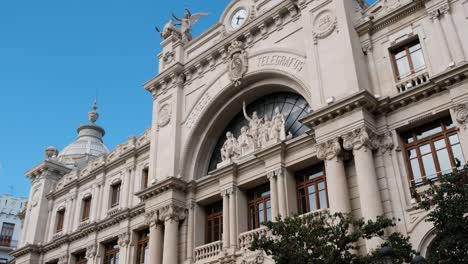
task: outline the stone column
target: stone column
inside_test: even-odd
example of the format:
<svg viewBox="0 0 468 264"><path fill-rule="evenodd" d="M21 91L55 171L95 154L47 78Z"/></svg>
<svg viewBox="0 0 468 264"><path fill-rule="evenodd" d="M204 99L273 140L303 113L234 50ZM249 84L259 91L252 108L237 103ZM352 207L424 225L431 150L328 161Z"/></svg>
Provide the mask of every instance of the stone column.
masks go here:
<svg viewBox="0 0 468 264"><path fill-rule="evenodd" d="M118 235L119 253L119 262L122 263L130 263L129 259L128 258L129 253L128 251L130 240L130 235L128 231L122 233Z"/></svg>
<svg viewBox="0 0 468 264"><path fill-rule="evenodd" d="M438 9L436 9L429 12L430 17L434 24L436 32L436 36L438 36L438 41L443 44L440 51L443 53L442 58L447 58L444 67L448 67L453 63L454 63L452 54L449 48L448 42L440 21L440 13Z"/></svg>
<svg viewBox="0 0 468 264"><path fill-rule="evenodd" d="M285 181L284 168L280 168L275 171L275 173L277 176L278 199L279 216L285 217L288 215L286 207L286 194Z"/></svg>
<svg viewBox="0 0 468 264"><path fill-rule="evenodd" d="M192 200L188 205L188 217L187 238L187 259L188 263L193 263L194 259L193 260L194 250L194 230L195 220L194 216L195 204Z"/></svg>
<svg viewBox="0 0 468 264"><path fill-rule="evenodd" d="M459 139L465 156L464 155L465 160L464 162L468 161L468 103L463 103L465 104L458 104L454 107L453 107L451 112L452 118L457 125L459 129L458 130Z"/></svg>
<svg viewBox="0 0 468 264"><path fill-rule="evenodd" d="M270 182L270 187L271 211L273 220L275 220L278 216L279 215L278 210L278 195L277 180L277 176L274 171L272 171L267 173L267 176Z"/></svg>
<svg viewBox="0 0 468 264"><path fill-rule="evenodd" d="M223 249L228 249L230 246L230 238L229 234L230 228L229 205L229 195L228 190L221 191L221 195L223 199L223 232L222 237L223 245Z"/></svg>
<svg viewBox="0 0 468 264"><path fill-rule="evenodd" d="M185 219L186 209L178 206L173 205L169 205L161 209L161 215L164 220L165 226L164 234L163 255L163 264L171 264L178 263L178 250L179 228L179 221Z"/></svg>
<svg viewBox="0 0 468 264"><path fill-rule="evenodd" d="M232 187L234 188L229 189L229 223L230 245L234 250L237 249L237 238L238 236L237 231L237 227L236 214L237 216L236 209L237 209L236 204L236 196L237 192L236 187Z"/></svg>
<svg viewBox="0 0 468 264"><path fill-rule="evenodd" d="M375 167L372 150L378 148L378 138L371 130L366 127L362 127L343 136L343 145L345 149L353 151L357 177L357 181L362 215L365 220L374 220L379 216L383 215L383 208L380 195ZM380 244L380 239L374 239L366 241L367 249L369 252Z"/></svg>
<svg viewBox="0 0 468 264"><path fill-rule="evenodd" d="M146 214L146 222L149 227L150 232L149 235L149 241L148 245L149 251L149 259L148 263L162 264L163 246L163 226L159 223L158 216L156 211L153 211Z"/></svg>
<svg viewBox="0 0 468 264"><path fill-rule="evenodd" d="M336 138L318 146L318 152L317 157L322 160L324 160L327 185L327 190L329 201L329 208L332 213L338 212L343 213L351 213L351 207L348 187L343 160L340 155L342 150L339 138Z"/></svg>
<svg viewBox="0 0 468 264"><path fill-rule="evenodd" d="M86 254L87 264L94 264L97 251L97 248L95 244L91 244L93 245L89 245L86 249Z"/></svg>

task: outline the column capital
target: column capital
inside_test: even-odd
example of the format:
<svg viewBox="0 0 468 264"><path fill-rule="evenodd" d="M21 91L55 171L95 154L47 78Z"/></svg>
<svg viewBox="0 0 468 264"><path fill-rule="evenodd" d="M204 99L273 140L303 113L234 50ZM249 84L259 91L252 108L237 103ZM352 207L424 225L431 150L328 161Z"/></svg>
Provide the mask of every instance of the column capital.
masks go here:
<svg viewBox="0 0 468 264"><path fill-rule="evenodd" d="M121 248L125 248L129 245L130 241L130 233L127 231L118 235L118 243Z"/></svg>
<svg viewBox="0 0 468 264"><path fill-rule="evenodd" d="M86 247L86 258L87 260L91 260L95 257L97 252L97 248L96 244L93 244Z"/></svg>
<svg viewBox="0 0 468 264"><path fill-rule="evenodd" d="M177 205L171 204L165 206L160 209L159 210L159 219L163 221L173 220L178 221L185 219L187 212L187 208L183 207Z"/></svg>
<svg viewBox="0 0 468 264"><path fill-rule="evenodd" d="M367 127L362 127L354 130L342 136L343 140L343 145L344 149L349 150L359 150L363 147L367 149L374 150L378 148L379 144L378 136L371 129Z"/></svg>
<svg viewBox="0 0 468 264"><path fill-rule="evenodd" d="M324 143L318 145L317 148L318 148L317 155L318 159L323 160L331 160L338 156L342 151L342 149L339 138L335 138Z"/></svg>
<svg viewBox="0 0 468 264"><path fill-rule="evenodd" d="M152 227L152 226L156 225L159 220L159 215L157 210L152 210L154 211L147 212L145 215L145 222L148 226Z"/></svg>
<svg viewBox="0 0 468 264"><path fill-rule="evenodd" d="M392 135L392 132L389 131L379 136L379 149L382 154L389 153L391 154L391 152L394 148L395 146Z"/></svg>
<svg viewBox="0 0 468 264"><path fill-rule="evenodd" d="M454 113L454 116L457 122L466 130L468 125L468 103L463 103L465 104L459 104L453 107L452 109Z"/></svg>
<svg viewBox="0 0 468 264"><path fill-rule="evenodd" d="M221 191L221 196L223 197L232 195L236 193L237 188L234 186L230 187L229 187Z"/></svg>

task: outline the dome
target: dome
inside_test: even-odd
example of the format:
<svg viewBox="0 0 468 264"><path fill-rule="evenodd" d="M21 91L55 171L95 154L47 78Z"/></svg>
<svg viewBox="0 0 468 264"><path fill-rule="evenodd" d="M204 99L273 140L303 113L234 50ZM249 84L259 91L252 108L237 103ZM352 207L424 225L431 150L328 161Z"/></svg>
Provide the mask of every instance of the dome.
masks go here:
<svg viewBox="0 0 468 264"><path fill-rule="evenodd" d="M70 167L75 167L79 168L84 166L91 160L109 153L109 151L104 144L102 139L105 134L105 130L99 126L94 124L98 118L97 107L95 101L92 111L88 115L91 124L81 125L77 130L78 134L77 140L72 143L63 149L61 153L57 156L59 161Z"/></svg>

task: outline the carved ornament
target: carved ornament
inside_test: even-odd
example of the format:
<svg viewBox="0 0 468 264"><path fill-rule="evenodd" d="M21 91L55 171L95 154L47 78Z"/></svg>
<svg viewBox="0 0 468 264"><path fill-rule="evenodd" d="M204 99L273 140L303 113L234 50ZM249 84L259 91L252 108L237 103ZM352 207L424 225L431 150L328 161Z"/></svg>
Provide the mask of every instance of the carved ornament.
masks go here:
<svg viewBox="0 0 468 264"><path fill-rule="evenodd" d="M317 157L321 160L331 160L338 156L341 152L342 150L339 138L335 138L319 145L318 144L318 148Z"/></svg>
<svg viewBox="0 0 468 264"><path fill-rule="evenodd" d="M465 130L467 129L468 121L468 103L464 103L466 104L459 104L454 107L453 110L455 117L456 121L463 126Z"/></svg>
<svg viewBox="0 0 468 264"><path fill-rule="evenodd" d="M118 235L118 243L121 248L124 248L128 246L130 242L130 236L129 232L125 232Z"/></svg>
<svg viewBox="0 0 468 264"><path fill-rule="evenodd" d="M362 127L348 133L342 137L343 139L343 145L344 149L349 150L359 150L363 147L367 149L373 150L377 149L379 145L379 141L377 135L367 127Z"/></svg>
<svg viewBox="0 0 468 264"><path fill-rule="evenodd" d="M89 260L93 260L96 255L97 250L96 250L97 248L95 244L91 244L93 245L89 245L86 249L86 258Z"/></svg>
<svg viewBox="0 0 468 264"><path fill-rule="evenodd" d="M159 216L160 220L165 221L170 221L168 220L175 221L179 221L185 219L187 213L187 209L183 207L171 204L163 207L159 210Z"/></svg>
<svg viewBox="0 0 468 264"><path fill-rule="evenodd" d="M248 60L247 53L245 50L242 42L236 40L231 43L228 49L229 57L229 61L228 66L229 76L235 87L241 86L243 77L247 73L248 69Z"/></svg>
<svg viewBox="0 0 468 264"><path fill-rule="evenodd" d="M317 15L313 22L313 27L314 29L313 36L316 43L318 39L323 39L329 36L337 27L338 23L336 22L338 21L336 16L332 11L328 10L324 10Z"/></svg>
<svg viewBox="0 0 468 264"><path fill-rule="evenodd" d="M171 116L171 105L169 104L165 104L163 105L162 105L159 111L159 118L158 123L159 127L164 127L170 122Z"/></svg>

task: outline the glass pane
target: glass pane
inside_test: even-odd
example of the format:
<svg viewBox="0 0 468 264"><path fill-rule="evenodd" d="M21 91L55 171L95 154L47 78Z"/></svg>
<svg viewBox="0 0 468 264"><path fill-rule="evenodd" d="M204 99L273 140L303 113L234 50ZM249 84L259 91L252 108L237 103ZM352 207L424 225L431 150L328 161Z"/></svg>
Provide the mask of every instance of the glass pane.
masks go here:
<svg viewBox="0 0 468 264"><path fill-rule="evenodd" d="M408 158L411 159L418 157L417 156L417 154L416 149L412 149L408 151Z"/></svg>
<svg viewBox="0 0 468 264"><path fill-rule="evenodd" d="M258 212L259 224L263 224L261 223L265 222L264 213L264 204L262 203L261 202L258 206Z"/></svg>
<svg viewBox="0 0 468 264"><path fill-rule="evenodd" d="M321 191L325 189L325 182L322 182L318 183L318 190Z"/></svg>
<svg viewBox="0 0 468 264"><path fill-rule="evenodd" d="M462 168L465 164L466 161L465 160L462 152L461 145L459 144L452 146L452 149L454 158L460 162L460 166L457 168Z"/></svg>
<svg viewBox="0 0 468 264"><path fill-rule="evenodd" d="M451 145L453 145L459 143L459 140L458 135L455 134L455 135L450 136L449 139Z"/></svg>
<svg viewBox="0 0 468 264"><path fill-rule="evenodd" d="M419 51L414 52L411 54L411 58L413 63L415 73L425 68L425 63L423 55L422 50L417 50Z"/></svg>
<svg viewBox="0 0 468 264"><path fill-rule="evenodd" d="M440 139L442 140L438 140L434 142L434 143L436 150L439 150L443 148L446 148L446 143L445 139Z"/></svg>
<svg viewBox="0 0 468 264"><path fill-rule="evenodd" d="M418 43L410 47L409 48L410 53L414 53L415 51L419 51L421 50L421 46L420 43Z"/></svg>
<svg viewBox="0 0 468 264"><path fill-rule="evenodd" d="M315 186L310 186L308 187L309 191L309 200L310 210L313 211L317 210L316 196L315 193Z"/></svg>
<svg viewBox="0 0 468 264"><path fill-rule="evenodd" d="M266 221L270 221L272 220L271 213L271 203L269 199L266 203L267 203L267 217Z"/></svg>
<svg viewBox="0 0 468 264"><path fill-rule="evenodd" d="M424 131L417 134L417 138L418 140L435 134L442 132L442 129L440 125L438 125Z"/></svg>
<svg viewBox="0 0 468 264"><path fill-rule="evenodd" d="M253 207L250 207L250 215L249 213L250 220L249 218L250 226L253 230L254 229L256 228L255 223L255 211Z"/></svg>
<svg viewBox="0 0 468 264"><path fill-rule="evenodd" d="M327 197L327 195L326 190L323 190L319 192L320 205L320 209L328 208Z"/></svg>
<svg viewBox="0 0 468 264"><path fill-rule="evenodd" d="M440 167L442 173L450 172L452 170L452 166L449 155L447 149L444 149L437 151L437 155Z"/></svg>
<svg viewBox="0 0 468 264"><path fill-rule="evenodd" d="M425 176L430 179L438 176L435 174L437 173L432 155L426 155L422 157L423 164L425 169Z"/></svg>
<svg viewBox="0 0 468 264"><path fill-rule="evenodd" d="M306 198L305 189L299 189L299 198L300 208L298 209L302 210L299 212L302 214L307 213L307 209Z"/></svg>
<svg viewBox="0 0 468 264"><path fill-rule="evenodd" d="M406 57L396 60L396 61L397 66L400 79L401 78L403 78L409 75L410 74L410 70L409 63Z"/></svg>
<svg viewBox="0 0 468 264"><path fill-rule="evenodd" d="M429 144L424 145L420 146L420 149L421 155L427 154L431 152L431 148Z"/></svg>
<svg viewBox="0 0 468 264"><path fill-rule="evenodd" d="M401 51L395 54L395 58L398 59L400 59L406 57L406 50L402 50L404 51Z"/></svg>
<svg viewBox="0 0 468 264"><path fill-rule="evenodd" d="M455 127L455 126L452 120L451 119L447 119L443 121L444 125L445 125L446 129L450 129L454 127Z"/></svg>

